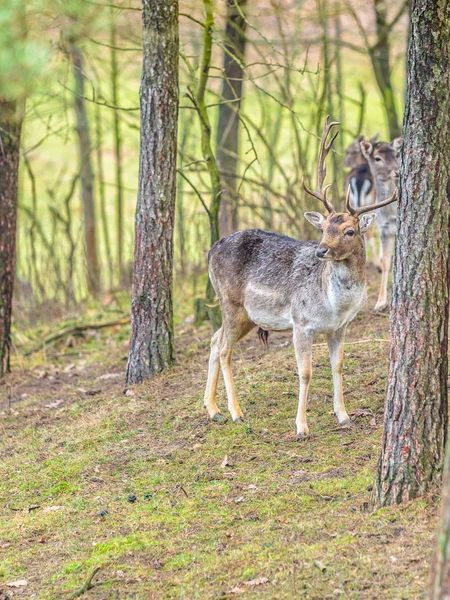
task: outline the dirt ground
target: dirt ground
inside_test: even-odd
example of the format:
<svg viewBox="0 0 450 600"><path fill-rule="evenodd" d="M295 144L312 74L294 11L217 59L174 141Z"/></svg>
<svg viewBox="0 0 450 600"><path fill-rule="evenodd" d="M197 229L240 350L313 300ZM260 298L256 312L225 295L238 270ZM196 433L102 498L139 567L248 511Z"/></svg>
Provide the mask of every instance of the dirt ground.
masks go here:
<svg viewBox="0 0 450 600"><path fill-rule="evenodd" d="M157 599L294 598L417 599L425 596L439 497L427 497L398 508L370 512L370 495L380 446L388 353L388 316L373 313L378 275L370 270L369 304L350 327L345 352L344 384L347 407L356 428L338 428L332 412L332 380L326 346L316 340L308 414L311 437L296 442L294 425L298 380L290 335L271 334L269 352L264 352L254 333L241 343L233 357L236 388L247 421L244 425L210 423L201 401L206 377L210 331L207 323L196 329L188 322L177 327L177 366L123 395L129 326L92 331L39 353L14 359L14 370L0 391L0 598L68 599L92 577L93 586L81 596L87 599ZM225 410L224 390L221 382L219 405Z"/></svg>

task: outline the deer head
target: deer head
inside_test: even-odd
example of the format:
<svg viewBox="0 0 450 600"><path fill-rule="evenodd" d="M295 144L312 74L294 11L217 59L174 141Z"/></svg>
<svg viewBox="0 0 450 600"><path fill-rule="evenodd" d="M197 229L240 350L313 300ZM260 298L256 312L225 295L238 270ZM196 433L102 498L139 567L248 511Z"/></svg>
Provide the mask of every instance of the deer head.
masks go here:
<svg viewBox="0 0 450 600"><path fill-rule="evenodd" d="M317 173L317 191L313 192L306 185L302 178L302 184L306 192L323 203L327 211L327 217L317 212L305 212L305 217L311 224L322 232L322 239L316 250L316 257L322 260L342 261L348 258L353 254L364 249L363 235L373 224L375 220L375 215L372 211L377 208L388 205L396 200L396 192L389 198L382 202L357 208L353 208L350 204L350 188L348 189L346 199L346 212L336 212L332 204L327 198L327 191L330 185L324 186L326 174L325 160L330 151L339 131L332 136L328 144L327 139L333 127L340 124L336 122L328 123L329 117L326 117L323 135L321 140ZM371 145L370 142L361 142L361 148L364 143Z"/></svg>
<svg viewBox="0 0 450 600"><path fill-rule="evenodd" d="M361 148L361 144L365 139L365 135L360 135L347 147L345 158L344 156L343 166L347 168L355 168L361 165L366 163L366 160L362 153ZM368 141L373 144L378 140L380 134L378 133Z"/></svg>
<svg viewBox="0 0 450 600"><path fill-rule="evenodd" d="M362 153L368 162L373 176L375 180L383 183L398 179L398 171L399 167L398 156L402 142L402 138L396 138L391 144L384 142L378 142L374 144L364 141L360 143Z"/></svg>

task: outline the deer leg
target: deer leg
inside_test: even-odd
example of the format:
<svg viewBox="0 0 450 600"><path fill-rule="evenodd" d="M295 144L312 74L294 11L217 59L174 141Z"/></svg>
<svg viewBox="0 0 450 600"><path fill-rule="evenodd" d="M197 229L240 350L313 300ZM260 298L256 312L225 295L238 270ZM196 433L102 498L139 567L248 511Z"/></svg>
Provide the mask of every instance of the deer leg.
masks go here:
<svg viewBox="0 0 450 600"><path fill-rule="evenodd" d="M232 352L234 345L224 335L220 351L220 362L224 379L228 402L228 409L234 422L239 422L243 421L243 414L237 399L233 380L231 358L232 360Z"/></svg>
<svg viewBox="0 0 450 600"><path fill-rule="evenodd" d="M382 273L379 294L375 307L376 312L382 310L387 306L387 295L388 279L391 266L393 249L394 248L395 236L390 234L381 232L381 238L382 258L381 263Z"/></svg>
<svg viewBox="0 0 450 600"><path fill-rule="evenodd" d="M312 373L312 336L304 333L300 328L294 326L293 338L299 378L299 401L296 422L297 436L306 436L309 432L306 417L306 412L308 391Z"/></svg>
<svg viewBox="0 0 450 600"><path fill-rule="evenodd" d="M328 345L332 369L334 392L334 412L340 425L353 425L346 410L344 402L343 392L342 373L344 353L344 344L345 328L341 328L327 336Z"/></svg>
<svg viewBox="0 0 450 600"><path fill-rule="evenodd" d="M211 349L208 370L207 382L204 397L204 405L211 419L218 420L223 419L216 402L216 397L218 381L220 370L220 357L219 346L222 335L222 327L213 336L211 340Z"/></svg>

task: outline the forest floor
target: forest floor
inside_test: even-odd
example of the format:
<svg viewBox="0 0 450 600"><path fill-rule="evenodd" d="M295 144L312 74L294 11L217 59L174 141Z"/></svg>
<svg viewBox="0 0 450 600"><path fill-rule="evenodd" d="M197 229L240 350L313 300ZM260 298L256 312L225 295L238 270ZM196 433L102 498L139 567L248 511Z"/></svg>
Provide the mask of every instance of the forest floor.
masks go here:
<svg viewBox="0 0 450 600"><path fill-rule="evenodd" d="M236 349L234 364L236 387L247 422L242 425L210 422L202 404L209 350L210 328L206 323L197 329L187 323L177 327L177 366L123 395L129 326L88 333L70 346L35 355L10 375L0 397L0 598L70 599L98 566L92 584L98 584L81 597L88 599L157 599L293 598L418 599L425 595L439 499L431 496L398 508L370 512L370 496L380 447L387 366L388 316L372 313L379 278L371 271L368 307L349 328L345 353L344 385L347 408L357 427L339 429L332 413L332 383L327 348L321 344L314 348L314 368L308 410L310 437L299 442L295 438L294 420L296 411L298 379L290 335L271 334L269 351L264 352L254 332ZM225 410L224 390L221 382L219 406Z"/></svg>

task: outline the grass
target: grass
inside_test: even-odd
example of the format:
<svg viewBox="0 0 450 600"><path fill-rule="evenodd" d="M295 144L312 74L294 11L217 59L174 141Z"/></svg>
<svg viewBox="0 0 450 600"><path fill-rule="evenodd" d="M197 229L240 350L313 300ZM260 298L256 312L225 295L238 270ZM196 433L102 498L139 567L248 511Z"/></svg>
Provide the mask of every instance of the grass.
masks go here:
<svg viewBox="0 0 450 600"><path fill-rule="evenodd" d="M354 430L338 428L332 414L332 387L326 347L314 347L314 369L308 415L311 437L297 443L293 423L296 410L297 376L289 335L271 335L271 348L265 355L252 335L237 349L234 367L237 390L247 421L244 425L210 423L202 406L210 332L207 325L197 329L178 326L178 364L173 369L123 395L123 377L127 347L127 330L102 331L95 347L92 341L77 340L76 346L34 357L9 377L1 398L0 483L0 597L13 593L6 583L26 579L23 597L42 599L67 598L82 585L95 567L101 567L93 582L108 582L85 593L84 598L194 599L245 598L291 598L418 599L425 593L436 520L436 501L429 497L401 507L371 513L368 508L381 437L388 343L372 343L346 346L345 376L346 405L357 426ZM348 340L387 338L388 319L366 311L350 328ZM100 374L121 375L98 380ZM220 405L224 405L223 386L220 392ZM359 417L356 409L368 409ZM221 466L226 455L230 464Z"/></svg>

